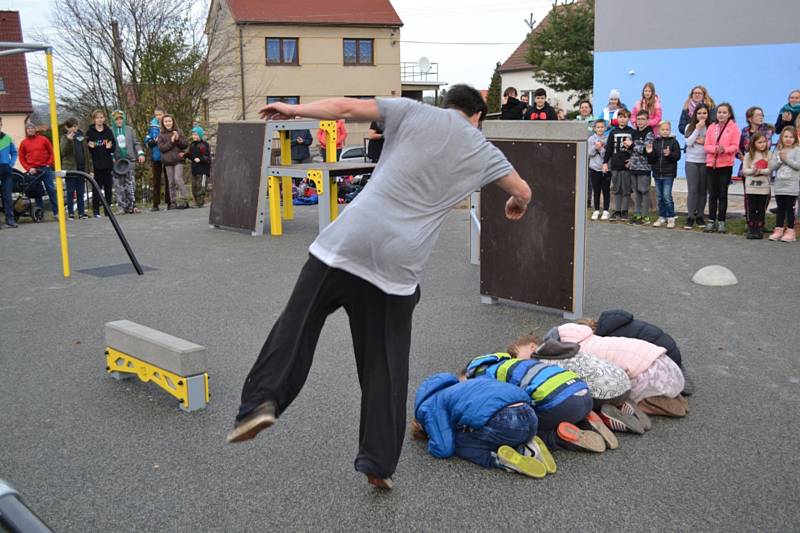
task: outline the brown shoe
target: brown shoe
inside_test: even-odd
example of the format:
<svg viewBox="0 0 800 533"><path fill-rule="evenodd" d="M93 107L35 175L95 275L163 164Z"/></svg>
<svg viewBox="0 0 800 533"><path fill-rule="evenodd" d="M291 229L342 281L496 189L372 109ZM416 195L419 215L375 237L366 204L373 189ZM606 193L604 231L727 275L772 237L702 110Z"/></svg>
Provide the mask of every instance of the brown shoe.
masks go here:
<svg viewBox="0 0 800 533"><path fill-rule="evenodd" d="M378 488L386 490L391 490L393 487L393 482L391 478L380 478L367 474L368 483Z"/></svg>
<svg viewBox="0 0 800 533"><path fill-rule="evenodd" d="M650 414L658 416L679 417L685 416L687 412L682 402L676 398L671 398L664 396L654 396L643 399L639 402L639 406L646 414Z"/></svg>
<svg viewBox="0 0 800 533"><path fill-rule="evenodd" d="M268 401L261 404L242 420L237 421L234 428L227 436L227 443L238 443L252 439L261 431L273 425L276 420L276 405L274 401Z"/></svg>

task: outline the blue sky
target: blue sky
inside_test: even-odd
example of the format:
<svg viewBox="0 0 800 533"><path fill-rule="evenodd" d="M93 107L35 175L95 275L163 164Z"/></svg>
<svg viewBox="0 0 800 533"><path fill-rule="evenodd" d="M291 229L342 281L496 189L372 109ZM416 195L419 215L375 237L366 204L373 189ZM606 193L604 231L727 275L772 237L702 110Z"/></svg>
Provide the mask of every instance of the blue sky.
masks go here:
<svg viewBox="0 0 800 533"><path fill-rule="evenodd" d="M417 61L422 55L439 64L439 79L451 83L466 82L478 88L487 88L495 63L506 59L524 38L529 29L524 22L532 12L535 20L542 20L552 5L552 0L497 0L490 2L481 0L391 0L404 23L401 33L402 41L414 41L490 43L509 43L500 45L464 45L401 43L402 61ZM35 31L51 31L50 20L51 0L0 0L0 9L20 10L24 34L28 41ZM36 70L32 64L29 68L34 100L41 101L45 96L45 81L35 75ZM29 54L29 62L44 63L40 54Z"/></svg>

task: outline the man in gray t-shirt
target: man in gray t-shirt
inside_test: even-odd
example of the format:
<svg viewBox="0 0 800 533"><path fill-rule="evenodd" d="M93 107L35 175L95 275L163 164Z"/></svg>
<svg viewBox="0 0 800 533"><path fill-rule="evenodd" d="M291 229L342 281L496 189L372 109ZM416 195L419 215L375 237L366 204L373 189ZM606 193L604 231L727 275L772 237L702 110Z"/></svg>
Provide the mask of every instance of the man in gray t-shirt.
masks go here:
<svg viewBox="0 0 800 533"><path fill-rule="evenodd" d="M261 115L267 119L310 118L384 122L386 142L369 184L332 224L326 227L309 248L310 256L302 270L287 306L274 326L246 380L234 430L228 436L229 443L248 440L273 423L298 394L309 372L316 344L326 316L343 306L349 317L362 396L359 450L354 468L367 475L370 484L389 489L404 437L412 312L419 298L419 280L448 212L471 192L493 181L511 195L505 206L506 216L515 221L523 216L532 193L502 153L485 139L478 128L487 108L479 92L470 87L457 84L447 93L444 110L402 98L367 100L340 98L299 105L276 103L262 108Z"/></svg>

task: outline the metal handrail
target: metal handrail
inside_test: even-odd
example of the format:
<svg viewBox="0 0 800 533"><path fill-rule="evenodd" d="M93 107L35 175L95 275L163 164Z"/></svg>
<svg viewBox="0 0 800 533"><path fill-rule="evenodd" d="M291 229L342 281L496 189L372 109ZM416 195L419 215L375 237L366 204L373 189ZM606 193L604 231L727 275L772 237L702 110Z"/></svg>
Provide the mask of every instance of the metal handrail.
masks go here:
<svg viewBox="0 0 800 533"><path fill-rule="evenodd" d="M138 275L143 275L144 272L119 225L117 220L105 198L99 186L92 176L82 171L71 170L69 171L60 171L56 173L59 177L67 177L67 174L77 175L81 176L92 185L94 192L102 203L117 234Z"/></svg>

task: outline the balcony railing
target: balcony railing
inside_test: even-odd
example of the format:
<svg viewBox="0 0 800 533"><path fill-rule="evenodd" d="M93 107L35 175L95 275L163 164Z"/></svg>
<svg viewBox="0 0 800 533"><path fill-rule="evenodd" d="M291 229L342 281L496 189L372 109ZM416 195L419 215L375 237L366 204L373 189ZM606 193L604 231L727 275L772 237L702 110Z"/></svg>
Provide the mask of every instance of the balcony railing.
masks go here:
<svg viewBox="0 0 800 533"><path fill-rule="evenodd" d="M423 72L417 62L401 62L401 82L405 83L422 82L438 82L438 63L430 63L430 67L427 71Z"/></svg>

